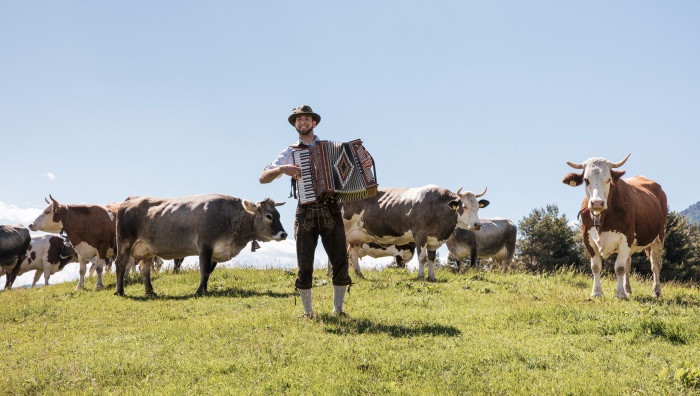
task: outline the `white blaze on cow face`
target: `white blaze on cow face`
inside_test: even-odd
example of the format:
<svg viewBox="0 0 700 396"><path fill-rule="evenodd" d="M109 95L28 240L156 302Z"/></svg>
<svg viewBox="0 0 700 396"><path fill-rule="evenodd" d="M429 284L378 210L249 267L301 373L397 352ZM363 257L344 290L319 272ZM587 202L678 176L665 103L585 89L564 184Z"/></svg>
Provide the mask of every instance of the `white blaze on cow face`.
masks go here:
<svg viewBox="0 0 700 396"><path fill-rule="evenodd" d="M42 231L50 233L59 233L63 229L63 225L57 213L60 209L58 204L53 203L48 205L42 213L30 224L28 228L32 231ZM60 220L54 221L55 218Z"/></svg>
<svg viewBox="0 0 700 396"><path fill-rule="evenodd" d="M461 200L461 208L457 208L458 218L457 227L472 230L478 230L480 227L480 221L478 215L478 209L488 206L489 201L482 199L481 201L476 199L481 196L486 193L485 192L481 194L477 195L471 192L462 193L461 195L458 190Z"/></svg>
<svg viewBox="0 0 700 396"><path fill-rule="evenodd" d="M610 190L610 186L624 174L624 171L619 171L613 170L624 164L630 156L629 153L624 159L616 163L613 163L603 158L590 158L581 164L577 164L570 162L566 162L571 168L584 170L581 174L577 174L571 173L565 177L563 181L572 186L578 186L583 182L585 185L585 190L588 201L588 208L594 216L599 216L608 206L607 202L609 197Z"/></svg>
<svg viewBox="0 0 700 396"><path fill-rule="evenodd" d="M588 201L588 207L595 215L600 214L603 210L607 209L607 203L612 179L611 170L611 163L603 158L591 158L585 162L585 169L583 174L586 194Z"/></svg>

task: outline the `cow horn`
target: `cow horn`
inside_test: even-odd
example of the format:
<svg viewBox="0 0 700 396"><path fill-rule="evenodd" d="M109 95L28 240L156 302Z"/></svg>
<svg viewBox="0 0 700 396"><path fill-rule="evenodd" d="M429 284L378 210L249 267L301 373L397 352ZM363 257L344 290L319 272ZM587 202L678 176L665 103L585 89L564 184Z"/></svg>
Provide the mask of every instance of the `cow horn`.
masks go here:
<svg viewBox="0 0 700 396"><path fill-rule="evenodd" d="M487 191L487 187L485 187L484 191L480 194L474 196L477 198L478 198L484 195L485 195L485 194Z"/></svg>
<svg viewBox="0 0 700 396"><path fill-rule="evenodd" d="M571 167L575 169L584 169L584 168L583 164L578 164L570 162L567 161L567 164Z"/></svg>
<svg viewBox="0 0 700 396"><path fill-rule="evenodd" d="M51 204L51 202L49 202L49 201L45 196L45 200L47 204Z"/></svg>
<svg viewBox="0 0 700 396"><path fill-rule="evenodd" d="M281 206L285 204L287 202L283 202L279 203L275 203L275 206Z"/></svg>
<svg viewBox="0 0 700 396"><path fill-rule="evenodd" d="M456 194L459 196L461 196L461 192L462 188L461 186L457 191Z"/></svg>
<svg viewBox="0 0 700 396"><path fill-rule="evenodd" d="M52 201L57 204L59 203L53 198L51 194L49 196Z"/></svg>
<svg viewBox="0 0 700 396"><path fill-rule="evenodd" d="M626 157L622 160L616 163L611 163L611 168L616 168L620 167L627 161L631 154L632 153L628 153Z"/></svg>

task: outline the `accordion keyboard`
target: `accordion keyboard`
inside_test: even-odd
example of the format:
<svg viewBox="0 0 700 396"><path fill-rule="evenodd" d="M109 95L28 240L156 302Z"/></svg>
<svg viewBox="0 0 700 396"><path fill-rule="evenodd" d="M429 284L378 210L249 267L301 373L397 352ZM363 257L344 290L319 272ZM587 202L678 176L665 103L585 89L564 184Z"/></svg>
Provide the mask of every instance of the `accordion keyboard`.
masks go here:
<svg viewBox="0 0 700 396"><path fill-rule="evenodd" d="M297 182L297 191L299 198L299 202L303 204L316 201L316 199L313 187L313 181L310 154L309 150L301 150L297 151L294 151L294 163L301 167L301 178Z"/></svg>

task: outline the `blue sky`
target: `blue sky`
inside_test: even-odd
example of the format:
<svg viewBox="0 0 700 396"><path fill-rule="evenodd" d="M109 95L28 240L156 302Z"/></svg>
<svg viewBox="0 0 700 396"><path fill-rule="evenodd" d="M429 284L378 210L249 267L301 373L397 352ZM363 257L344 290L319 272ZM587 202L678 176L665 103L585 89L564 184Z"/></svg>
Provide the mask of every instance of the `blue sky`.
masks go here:
<svg viewBox="0 0 700 396"><path fill-rule="evenodd" d="M336 140L362 139L376 161L380 187L408 187L429 184L480 191L487 185L490 205L480 217L506 217L518 222L534 208L554 203L572 220L585 193L560 183L570 170L565 161L581 162L597 155L617 162L630 152L626 175L642 174L659 182L667 193L671 209L679 211L700 200L696 171L700 115L700 3L693 1L566 1L430 2L321 2L131 1L109 2L4 2L0 14L0 130L3 164L0 168L0 212L25 209L42 208L49 193L63 203L110 203L132 195L174 197L219 192L257 201L269 197L289 203L281 210L286 230L292 230L294 202L288 198L288 179L261 186L257 179L263 167L297 136L286 120L293 107L309 103L323 118L315 133L322 138Z"/></svg>

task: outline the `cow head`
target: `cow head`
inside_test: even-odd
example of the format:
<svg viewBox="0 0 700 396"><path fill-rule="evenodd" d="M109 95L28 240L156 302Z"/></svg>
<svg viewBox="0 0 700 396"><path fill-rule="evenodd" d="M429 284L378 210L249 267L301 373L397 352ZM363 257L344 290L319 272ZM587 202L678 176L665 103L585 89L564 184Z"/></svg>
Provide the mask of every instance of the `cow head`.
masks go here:
<svg viewBox="0 0 700 396"><path fill-rule="evenodd" d="M265 241L274 240L279 241L286 239L287 235L280 221L280 215L275 206L283 206L285 202L277 203L269 197L263 201L255 203L247 200L242 201L244 207L247 212L254 215L254 235L256 240Z"/></svg>
<svg viewBox="0 0 700 396"><path fill-rule="evenodd" d="M74 262L78 260L77 253L73 247L69 240L65 239L63 244L61 248L60 255L60 259L63 260L68 260L68 262Z"/></svg>
<svg viewBox="0 0 700 396"><path fill-rule="evenodd" d="M608 206L608 201L611 185L618 181L625 171L619 171L613 170L625 164L631 153L622 160L616 163L612 163L603 158L590 158L581 164L577 164L570 162L566 163L574 169L582 169L581 173L571 173L564 177L562 182L573 187L585 183L585 189L588 200L588 208L594 216L599 216Z"/></svg>
<svg viewBox="0 0 700 396"><path fill-rule="evenodd" d="M52 233L59 233L64 227L64 220L67 209L65 206L61 206L50 194L51 203L46 198L45 200L49 205L45 209L29 226L28 228L33 231L42 231Z"/></svg>
<svg viewBox="0 0 700 396"><path fill-rule="evenodd" d="M449 203L450 207L457 212L458 218L457 227L472 230L477 230L481 227L478 215L478 210L489 205L489 201L484 199L476 200L486 194L487 188L480 194L476 194L469 192L461 193L462 187L456 193L459 198L454 200Z"/></svg>

